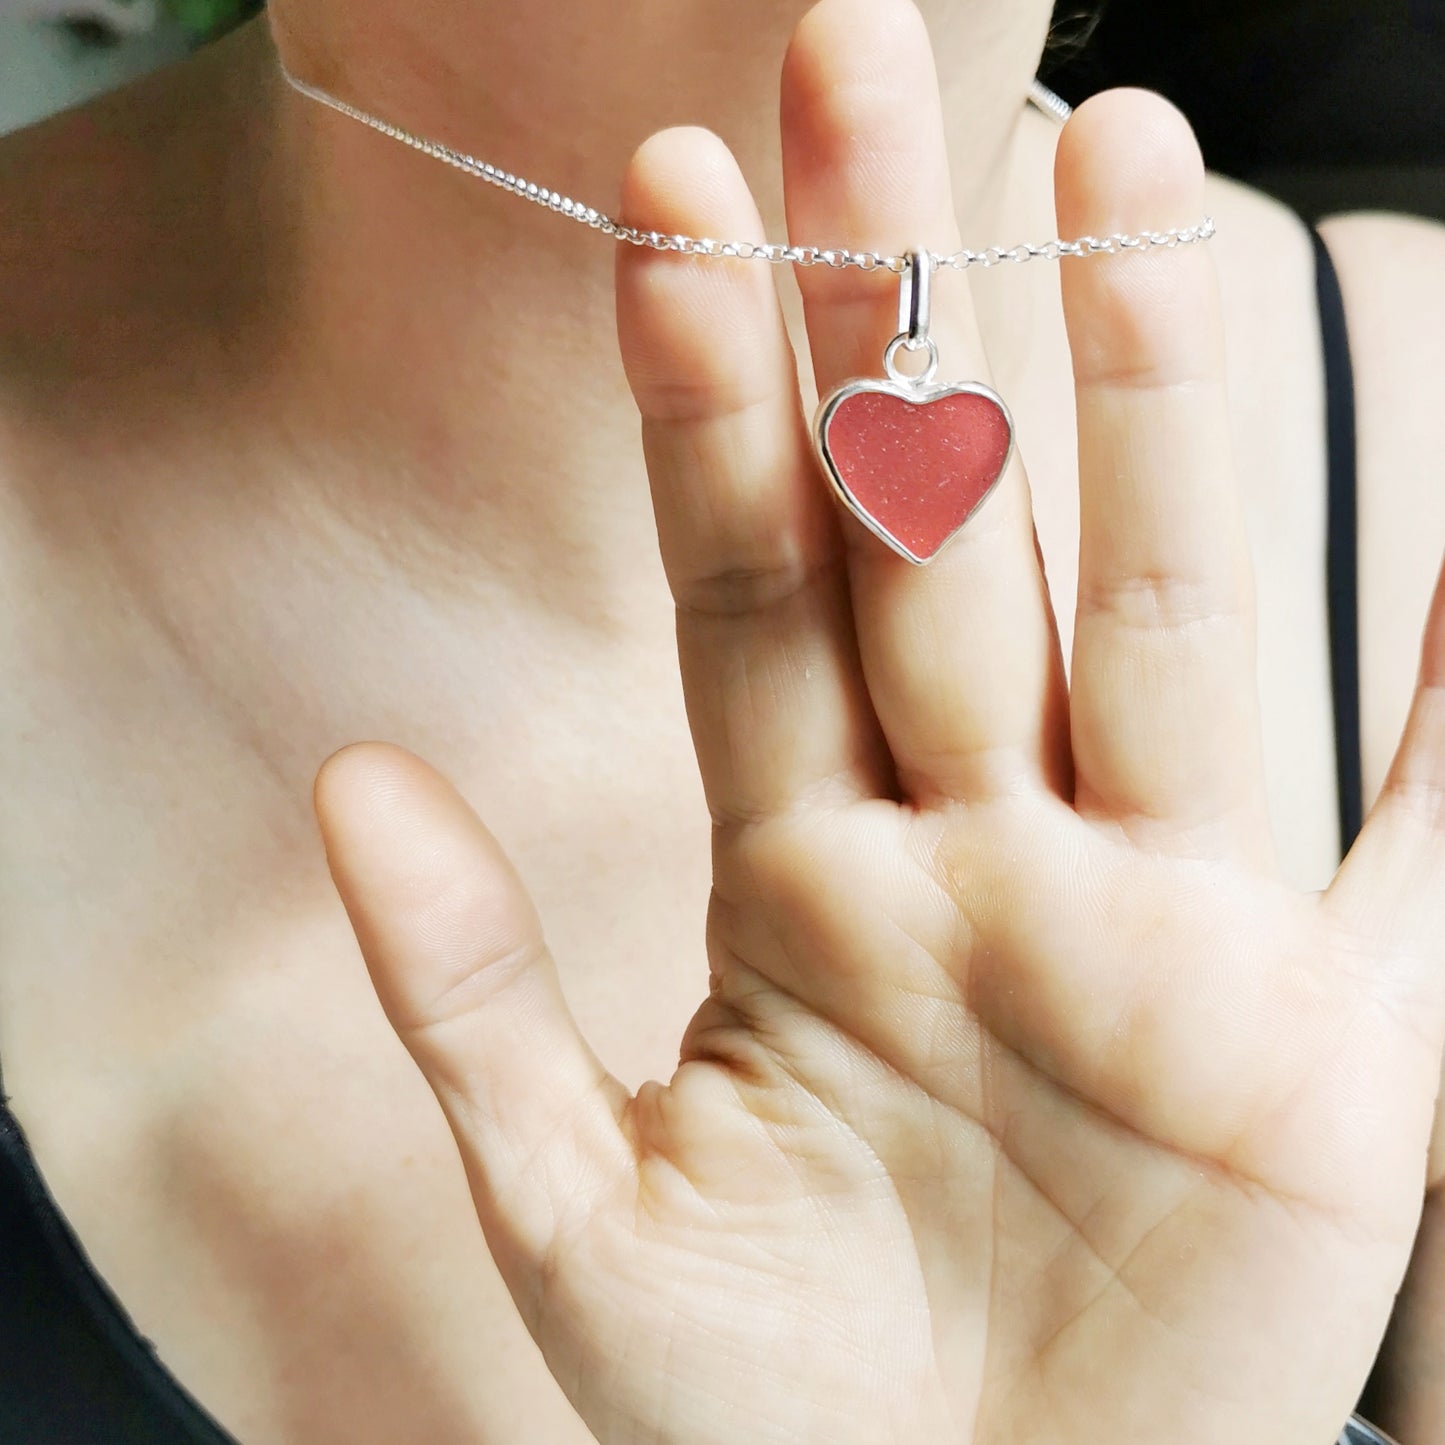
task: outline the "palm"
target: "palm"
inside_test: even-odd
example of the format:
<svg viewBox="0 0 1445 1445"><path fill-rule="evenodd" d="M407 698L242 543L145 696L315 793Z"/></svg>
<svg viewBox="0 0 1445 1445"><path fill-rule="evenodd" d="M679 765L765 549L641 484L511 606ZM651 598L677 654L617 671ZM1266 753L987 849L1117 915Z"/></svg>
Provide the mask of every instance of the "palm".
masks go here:
<svg viewBox="0 0 1445 1445"><path fill-rule="evenodd" d="M1316 902L1219 866L1151 860L1055 807L1009 807L986 819L927 817L878 803L773 843L767 866L797 877L784 906L751 910L744 928L714 925L715 993L696 1018L672 1083L643 1090L626 1116L634 1160L613 1198L555 1241L530 1318L587 1419L610 1421L602 1438L1076 1441L1081 1417L1100 1438L1148 1438L1154 1423L1217 1396L1217 1409L1170 1428L1175 1441L1245 1438L1259 1401L1280 1389L1281 1359L1260 1349L1261 1339L1288 1340L1297 1397L1341 1415L1336 1372L1370 1358L1393 1284L1379 1262L1408 1248L1411 1191L1383 1180L1374 1122L1404 1099L1427 1097L1432 1052L1332 966L1330 925ZM857 874L857 859L893 852L919 875L890 891ZM1036 868L998 879L964 864L1017 856L1026 839ZM688 1382L659 1418L654 1383L663 1373ZM634 1363L638 1398L619 1398L615 1358ZM906 954L879 942L905 933L917 940Z"/></svg>
<svg viewBox="0 0 1445 1445"><path fill-rule="evenodd" d="M567 1018L532 909L491 838L436 777L397 753L346 753L323 772L318 799L334 870L388 1011L449 1111L491 1249L554 1373L602 1442L855 1441L1323 1445L1344 1419L1376 1349L1416 1219L1445 1019L1432 893L1445 877L1445 722L1436 699L1445 661L1438 604L1420 697L1385 795L1335 885L1321 898L1295 896L1274 877L1259 758L1247 552L1232 491L1213 272L1195 251L1091 261L1064 272L1080 434L1081 548L1072 683L1068 689L1017 464L946 555L920 571L838 523L807 456L777 302L761 268L628 253L618 273L622 346L640 408L664 559L678 604L682 678L717 841L708 941L713 980L670 1083L629 1096L599 1068ZM863 218L884 250L920 236L952 249L942 151L912 85L927 47L909 8L828 0L802 26L784 77L789 222L800 236L845 234ZM1081 110L1060 144L1057 199L1065 232L1135 231L1199 212L1203 177L1187 130L1154 99L1124 94ZM628 208L668 233L752 234L760 228L730 157L698 133L669 133L644 148L629 178ZM874 369L895 305L886 285L815 270L801 275L819 387ZM986 372L961 284L936 299L935 333L962 374ZM889 191L860 135L911 161L912 184ZM889 60L899 95L876 83Z"/></svg>

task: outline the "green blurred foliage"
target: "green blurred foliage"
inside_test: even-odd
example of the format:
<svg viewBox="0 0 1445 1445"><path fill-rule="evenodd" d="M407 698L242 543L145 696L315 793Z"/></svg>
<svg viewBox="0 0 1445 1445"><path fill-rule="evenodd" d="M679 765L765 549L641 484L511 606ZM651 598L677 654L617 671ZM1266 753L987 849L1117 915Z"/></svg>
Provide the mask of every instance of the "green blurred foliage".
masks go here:
<svg viewBox="0 0 1445 1445"><path fill-rule="evenodd" d="M255 14L262 8L262 0L164 0L166 8L183 28L196 37L207 38L219 34Z"/></svg>

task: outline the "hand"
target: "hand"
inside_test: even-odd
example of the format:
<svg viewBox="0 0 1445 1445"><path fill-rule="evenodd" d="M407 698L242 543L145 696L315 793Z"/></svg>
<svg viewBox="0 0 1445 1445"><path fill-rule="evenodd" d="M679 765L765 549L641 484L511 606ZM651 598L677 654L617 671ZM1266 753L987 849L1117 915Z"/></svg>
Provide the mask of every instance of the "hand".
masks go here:
<svg viewBox="0 0 1445 1445"><path fill-rule="evenodd" d="M1342 1426L1377 1349L1417 1222L1445 1025L1439 890L1445 879L1445 604L1432 614L1420 692L1387 789L1329 891L1301 897L1278 879L1266 819L1257 728L1249 564L1231 474L1215 280L1207 247L1067 263L1062 275L1077 383L1082 539L1071 692L1067 688L1018 461L946 554L916 570L836 513L809 453L785 334L766 267L629 251L619 258L619 316L677 611L681 670L715 832L710 993L686 1034L675 1076L629 1097L596 1062L568 1017L534 912L496 844L448 785L407 754L373 746L343 751L320 774L317 802L334 874L388 1013L452 1120L488 1243L552 1370L600 1442L976 1445L1328 1445ZM894 0L828 0L802 24L785 69L784 140L792 234L890 249L957 244L926 40L915 12ZM1120 91L1083 107L1060 142L1057 209L1065 235L1163 227L1202 213L1203 169L1186 125L1157 98ZM661 230L744 237L761 231L742 179L718 141L675 131L645 145L627 178L626 212ZM818 386L875 372L896 304L890 277L801 271ZM987 375L960 277L936 287L934 330L952 375Z"/></svg>
<svg viewBox="0 0 1445 1445"><path fill-rule="evenodd" d="M1425 1202L1413 1253L1382 1350L1366 1394L1368 1415L1404 1442L1437 1440L1445 1433L1445 1112L1437 1111L1434 1137L1428 1163Z"/></svg>

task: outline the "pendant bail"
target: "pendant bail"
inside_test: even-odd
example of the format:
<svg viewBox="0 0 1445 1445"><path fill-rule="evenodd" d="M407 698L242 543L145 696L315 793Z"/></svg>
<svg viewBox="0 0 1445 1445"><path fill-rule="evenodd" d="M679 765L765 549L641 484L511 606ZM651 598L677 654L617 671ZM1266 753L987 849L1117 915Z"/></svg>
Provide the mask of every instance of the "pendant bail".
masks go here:
<svg viewBox="0 0 1445 1445"><path fill-rule="evenodd" d="M900 274L898 331L884 352L884 367L887 375L895 384L919 391L932 383L938 364L938 348L929 334L931 314L931 275L937 263L932 253L920 248L905 253L906 265ZM896 361L901 349L911 354L924 352L926 360L922 371L911 375L900 370Z"/></svg>
<svg viewBox="0 0 1445 1445"><path fill-rule="evenodd" d="M929 339L931 275L935 265L934 257L927 250L920 248L906 253L907 266L900 276L898 335L905 338L904 345L911 351L926 348Z"/></svg>

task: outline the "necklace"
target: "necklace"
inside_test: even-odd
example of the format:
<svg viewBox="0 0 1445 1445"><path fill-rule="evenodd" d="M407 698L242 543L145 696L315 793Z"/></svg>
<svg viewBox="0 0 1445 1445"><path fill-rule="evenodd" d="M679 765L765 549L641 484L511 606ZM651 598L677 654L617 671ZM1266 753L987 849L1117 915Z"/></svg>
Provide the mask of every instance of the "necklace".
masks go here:
<svg viewBox="0 0 1445 1445"><path fill-rule="evenodd" d="M937 383L938 348L929 334L931 281L938 269L958 270L1043 259L1052 261L1191 244L1209 239L1216 232L1212 218L1166 230L990 247L938 255L922 248L891 255L865 250L749 240L726 241L645 230L442 143L412 133L295 76L282 65L282 75L296 92L403 145L625 244L693 256L888 272L899 280L898 331L882 352L883 377L849 379L820 400L813 426L814 445L822 467L839 499L868 530L911 563L927 563L955 536L1002 476L1013 450L1014 422L1001 396L982 382ZM1067 103L1035 79L1028 101L1062 124L1072 111ZM898 363L902 352L922 360L921 370L905 372Z"/></svg>
<svg viewBox="0 0 1445 1445"><path fill-rule="evenodd" d="M843 383L819 403L813 437L821 462L842 502L868 529L910 562L927 563L949 542L1000 478L1012 449L1013 423L1003 399L983 383L934 384L939 352L928 334L931 276L940 266L960 270L1041 259L1058 260L1199 243L1215 235L1213 218L1169 230L1020 244L939 255L920 249L898 255L785 243L716 240L642 230L443 144L413 134L294 76L282 65L282 75L298 93L411 148L624 243L692 255L840 269L885 270L900 278L898 331L884 350L883 367L888 379L859 378ZM1068 103L1035 79L1028 102L1062 124L1072 112ZM1353 1414L1337 1445L1393 1445L1389 1438ZM925 353L924 370L909 376L896 366L899 350ZM909 496L899 498L895 476L903 461L915 471ZM930 482L946 501L918 506Z"/></svg>

